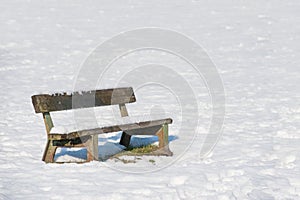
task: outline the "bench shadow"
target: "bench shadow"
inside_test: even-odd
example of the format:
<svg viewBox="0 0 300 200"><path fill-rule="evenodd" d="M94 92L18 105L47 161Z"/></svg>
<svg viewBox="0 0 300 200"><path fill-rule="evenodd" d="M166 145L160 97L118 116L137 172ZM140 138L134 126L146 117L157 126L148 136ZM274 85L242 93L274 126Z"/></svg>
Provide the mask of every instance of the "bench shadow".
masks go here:
<svg viewBox="0 0 300 200"><path fill-rule="evenodd" d="M65 148L61 147L59 152L56 153L54 157L55 162L64 162L65 159L61 157L68 157L66 158L72 160L67 162L81 162L81 159L83 163L87 158L87 152L86 148ZM77 160L80 159L80 161Z"/></svg>
<svg viewBox="0 0 300 200"><path fill-rule="evenodd" d="M98 156L100 161L104 161L117 154L127 149L126 148L125 146L119 144L120 138L121 138L122 132L120 132L116 134L116 135L105 138L101 137L99 137L98 142L99 142L98 149L99 153ZM61 162L60 161L61 159L66 160L62 158L67 156L67 159L73 158L72 159L71 163L73 160L77 160L74 162L78 162L78 159L83 162L87 159L87 155L86 157L87 152L86 148L60 148L60 151L55 154L55 161ZM159 141L157 136L146 136L142 137L138 136L132 136L130 143L130 146L135 147L143 146L152 144ZM171 142L178 139L178 136L169 135L169 142Z"/></svg>

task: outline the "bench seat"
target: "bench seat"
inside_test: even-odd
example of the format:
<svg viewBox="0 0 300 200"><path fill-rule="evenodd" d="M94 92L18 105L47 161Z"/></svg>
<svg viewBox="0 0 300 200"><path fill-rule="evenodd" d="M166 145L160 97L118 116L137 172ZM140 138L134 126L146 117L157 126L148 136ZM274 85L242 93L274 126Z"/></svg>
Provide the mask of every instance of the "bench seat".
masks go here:
<svg viewBox="0 0 300 200"><path fill-rule="evenodd" d="M56 130L63 129L59 127L53 127L49 135L49 138L52 139L58 140L63 139L72 139L89 135L95 135L107 133L123 131L127 133L129 135L155 135L156 132L151 131L151 128L155 128L153 130L158 127L157 131L162 125L167 124L171 124L173 119L169 118L164 118L166 119L161 119L155 120L145 121L134 123L115 125L111 126L107 126L90 129L81 130L64 133L60 133L55 131Z"/></svg>

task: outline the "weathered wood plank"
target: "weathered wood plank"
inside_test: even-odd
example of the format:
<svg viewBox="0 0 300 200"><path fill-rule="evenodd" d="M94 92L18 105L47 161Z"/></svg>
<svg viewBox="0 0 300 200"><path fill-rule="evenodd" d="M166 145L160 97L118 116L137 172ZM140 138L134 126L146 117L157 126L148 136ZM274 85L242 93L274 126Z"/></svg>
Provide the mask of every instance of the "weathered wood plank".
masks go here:
<svg viewBox="0 0 300 200"><path fill-rule="evenodd" d="M54 133L49 135L50 138L59 140L60 139L69 139L86 136L89 135L93 135L107 133L115 132L132 130L158 126L161 125L165 124L169 124L173 123L171 118L167 118L165 119L157 120L135 123L120 125L111 126L107 127L103 127L94 129L78 131L65 134ZM143 131L140 132L143 133Z"/></svg>
<svg viewBox="0 0 300 200"><path fill-rule="evenodd" d="M134 93L132 87L128 87L124 88L120 88L99 90L90 91L81 93L77 92L68 95L67 93L61 94L51 94L53 95L45 94L35 95L31 96L33 105L36 113L40 113L65 110L81 108L86 108L100 106L115 105L120 104L131 103L136 101Z"/></svg>

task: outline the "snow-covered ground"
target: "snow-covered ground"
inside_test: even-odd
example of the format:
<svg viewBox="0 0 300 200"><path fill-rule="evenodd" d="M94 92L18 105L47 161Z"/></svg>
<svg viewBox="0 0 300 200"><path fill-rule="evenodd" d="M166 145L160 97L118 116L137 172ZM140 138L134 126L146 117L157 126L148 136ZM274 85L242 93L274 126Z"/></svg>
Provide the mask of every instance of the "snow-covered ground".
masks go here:
<svg viewBox="0 0 300 200"><path fill-rule="evenodd" d="M1 87L0 140L0 199L191 199L300 199L300 30L300 2L296 0L286 1L216 1L127 1L24 1L9 0L0 2L0 83ZM180 110L175 99L166 99L167 92L161 90L141 89L136 91L137 103L128 107L130 113L141 115L153 105L157 105L154 110L163 108L175 121L170 127L171 149L174 153L173 157L145 157L137 158L136 163L125 163L114 160L81 164L45 164L41 159L46 139L42 116L34 113L30 95L46 92L72 91L74 80L81 64L93 49L102 42L123 31L134 29L140 27L157 27L175 30L192 38L204 48L216 65L224 85L226 96L226 113L222 136L213 152L205 160L199 157L201 137L195 137L192 144L188 142L194 137L189 132L179 133ZM156 52L143 52L125 57L115 64L113 72L120 73L118 66L130 66L146 64L154 59L159 63L163 63L178 69L185 64L170 55L156 55ZM191 75L181 74L188 77L199 91L203 91L198 97L200 108L199 118L203 123L199 131L206 132L210 123L211 107L208 94L203 84ZM117 145L120 133L112 133L99 138L99 157L119 151L121 147ZM69 151L62 149L57 152L56 160L80 159L84 158L85 150ZM53 114L55 124L70 123L71 112ZM115 73L112 78L98 87L107 88L113 84ZM143 142L143 138L133 138L134 143Z"/></svg>

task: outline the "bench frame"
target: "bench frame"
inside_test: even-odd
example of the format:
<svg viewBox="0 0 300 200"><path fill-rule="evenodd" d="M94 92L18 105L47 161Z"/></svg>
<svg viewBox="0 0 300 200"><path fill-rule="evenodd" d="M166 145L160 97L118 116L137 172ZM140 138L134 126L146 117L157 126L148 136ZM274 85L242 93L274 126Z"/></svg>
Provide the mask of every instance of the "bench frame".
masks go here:
<svg viewBox="0 0 300 200"><path fill-rule="evenodd" d="M120 144L129 147L131 136L134 135L154 135L158 136L159 148L153 155L162 155L171 156L172 154L169 148L168 141L168 124L172 124L172 119L169 118L165 119L150 121L128 124L118 125L93 129L77 131L64 134L59 133L55 134L50 132L54 125L51 116L49 112L56 111L102 106L118 105L120 111L121 117L128 117L128 112L125 104L136 102L136 99L132 87L128 87L126 88L119 88L99 90L78 93L78 92L70 94L62 93L64 94L55 94L51 95L47 94L33 95L31 98L36 113L42 113L47 135L47 142L42 160L48 163L53 163L56 150L59 147L66 147L70 148L75 147L87 147L87 162L94 160L98 160L98 134L102 134L112 132L122 131L122 135L120 140Z"/></svg>

